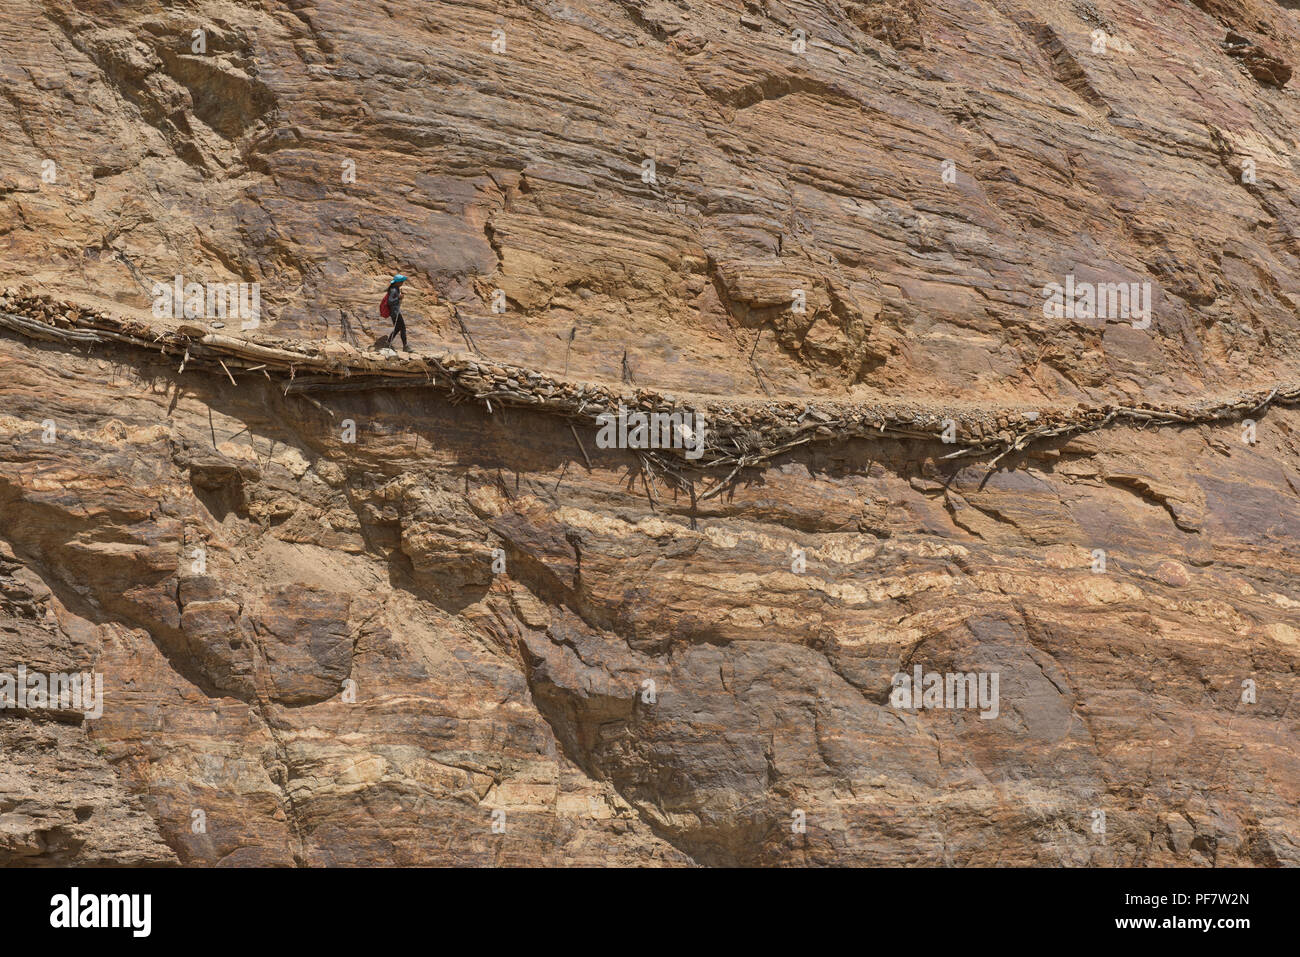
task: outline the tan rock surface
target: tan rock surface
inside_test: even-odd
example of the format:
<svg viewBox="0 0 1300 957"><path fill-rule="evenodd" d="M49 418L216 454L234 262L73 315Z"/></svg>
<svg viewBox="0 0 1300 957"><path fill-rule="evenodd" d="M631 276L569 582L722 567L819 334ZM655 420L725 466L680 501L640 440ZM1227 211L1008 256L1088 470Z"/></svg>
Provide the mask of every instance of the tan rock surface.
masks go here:
<svg viewBox="0 0 1300 957"><path fill-rule="evenodd" d="M1295 13L1267 0L1161 3L974 2L950 9L891 0L849 4L551 0L523 5L392 3L121 5L14 0L0 20L3 239L0 281L31 280L59 295L147 310L152 280L260 281L273 329L338 337L343 314L359 338L380 331L374 305L395 269L412 276L410 312L421 341L462 342L448 303L455 303L480 346L527 366L559 371L566 363L618 380L624 349L635 375L666 388L758 392L749 358L757 328L770 328L755 357L779 392L871 390L924 398L937 382L972 399L1179 395L1296 366L1296 98L1280 80L1300 54ZM1041 287L1072 273L1081 281L1152 282L1153 328L1141 333L1117 322L1043 318ZM806 290L807 312L790 312L790 286ZM204 29L205 53L194 53L193 30ZM497 288L509 311L491 311Z"/></svg>
<svg viewBox="0 0 1300 957"><path fill-rule="evenodd" d="M102 673L104 715L0 709L0 864L881 864L1294 865L1300 862L1297 656L1300 652L1300 411L1281 403L1208 423L1127 418L1006 454L944 459L942 418L960 410L963 440L1005 450L1038 414L1195 402L1298 382L1296 104L1288 76L1300 53L1296 13L1264 0L1177 2L794 3L532 2L125 5L14 0L0 14L0 281L201 338L213 319L151 320L151 281L262 282L264 335L324 341L317 355L397 375L364 348L382 329L374 307L392 270L409 274L413 341L427 353L466 349L459 313L492 381L525 391L578 380L621 393L640 387L727 409L732 456L787 426L761 414L767 391L807 407L813 441L737 472L719 495L694 501L630 452L597 449L589 423L410 383L308 393L280 369L222 368L134 346L0 329L0 669ZM891 707L891 676L913 669L1000 674L1000 715ZM1042 287L1070 275L1089 282L1151 282L1153 323L1044 317ZM916 435L837 432L841 412L888 402L914 410Z"/></svg>

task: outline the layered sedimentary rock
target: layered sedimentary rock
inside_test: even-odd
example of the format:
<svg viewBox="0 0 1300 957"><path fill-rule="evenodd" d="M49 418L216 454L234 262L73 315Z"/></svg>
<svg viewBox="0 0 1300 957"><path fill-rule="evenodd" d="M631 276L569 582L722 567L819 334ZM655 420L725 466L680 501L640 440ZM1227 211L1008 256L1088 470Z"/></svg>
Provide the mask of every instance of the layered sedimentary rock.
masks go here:
<svg viewBox="0 0 1300 957"><path fill-rule="evenodd" d="M127 349L79 358L56 346L13 337L4 352L5 454L1 480L10 665L51 660L48 671L102 671L108 688L102 717L23 715L11 724L94 748L116 790L75 808L65 792L89 773L60 747L13 741L33 781L8 816L15 852L41 860L162 859L219 863L513 862L888 863L1293 863L1295 786L1296 547L1300 516L1294 410L1272 410L1245 444L1241 422L1140 431L1128 425L1044 443L997 467L946 461L941 440L851 439L790 453L700 502L656 482L636 453L576 444L565 421L543 412L451 404L433 390L367 388L308 404L260 375L183 372ZM994 714L900 709L889 701L895 673L923 671L997 673L1001 688Z"/></svg>
<svg viewBox="0 0 1300 957"><path fill-rule="evenodd" d="M777 392L853 388L925 396L936 382L982 399L1183 393L1242 377L1265 378L1296 357L1295 100L1285 80L1300 51L1296 13L1269 0L1174 2L783 3L545 2L514 4L397 2L360 9L348 2L118 5L16 0L0 21L4 229L0 282L34 278L47 290L147 310L153 281L261 281L269 323L311 336L375 329L378 295L394 270L409 274L419 336L460 343L453 302L489 352L557 372L565 363L618 379L625 350L634 374L665 388L758 392L749 358L757 329L769 329L755 356ZM1043 318L1040 288L1070 273L1089 281L1152 283L1154 328L1139 334L1123 323ZM794 288L805 291L806 312L787 308ZM508 311L491 311L499 289Z"/></svg>
<svg viewBox="0 0 1300 957"><path fill-rule="evenodd" d="M103 715L40 707L0 709L0 862L7 864L1296 864L1300 859L1297 657L1300 653L1300 412L1272 400L1297 374L1295 10L1263 0L1180 3L523 3L78 4L19 0L0 13L0 285L24 287L2 312L42 292L135 323L141 342L53 335L13 321L0 330L0 670L102 674ZM730 413L731 461L682 465L698 496L634 450L599 448L590 423L538 407L394 377L453 350L520 395L541 384L609 398L651 391ZM261 282L261 326L151 314L156 283ZM922 672L998 674L997 714L891 703L895 674ZM296 370L200 350L211 334L300 340L349 388L304 390ZM1149 283L1151 318L1044 311L1045 285ZM394 270L405 272L416 359L357 358L382 329L374 305ZM1233 395L1245 405L1212 421L1110 416L1105 410L1182 410ZM881 432L838 428L840 410L911 409ZM1097 413L1096 430L1019 441L1033 425ZM760 458L771 427L816 439ZM962 458L941 438L946 418L960 425Z"/></svg>

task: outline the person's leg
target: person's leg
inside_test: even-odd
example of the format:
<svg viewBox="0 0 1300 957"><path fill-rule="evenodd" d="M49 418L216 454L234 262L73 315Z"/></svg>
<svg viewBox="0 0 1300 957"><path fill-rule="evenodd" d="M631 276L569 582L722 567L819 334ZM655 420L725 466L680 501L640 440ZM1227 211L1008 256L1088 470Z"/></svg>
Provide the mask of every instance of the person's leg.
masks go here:
<svg viewBox="0 0 1300 957"><path fill-rule="evenodd" d="M396 328L400 333L404 349L409 351L405 324L403 318L399 315L396 324Z"/></svg>

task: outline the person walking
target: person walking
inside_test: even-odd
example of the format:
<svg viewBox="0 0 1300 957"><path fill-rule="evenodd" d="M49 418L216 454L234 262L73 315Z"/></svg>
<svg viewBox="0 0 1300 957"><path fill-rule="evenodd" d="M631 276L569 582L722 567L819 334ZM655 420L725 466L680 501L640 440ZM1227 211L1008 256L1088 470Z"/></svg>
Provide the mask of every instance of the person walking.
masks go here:
<svg viewBox="0 0 1300 957"><path fill-rule="evenodd" d="M401 274L394 276L381 303L381 315L390 318L394 327L387 338L388 348L392 347L396 337L400 334L404 351L410 352L405 325L401 308L403 292L403 285L407 277Z"/></svg>

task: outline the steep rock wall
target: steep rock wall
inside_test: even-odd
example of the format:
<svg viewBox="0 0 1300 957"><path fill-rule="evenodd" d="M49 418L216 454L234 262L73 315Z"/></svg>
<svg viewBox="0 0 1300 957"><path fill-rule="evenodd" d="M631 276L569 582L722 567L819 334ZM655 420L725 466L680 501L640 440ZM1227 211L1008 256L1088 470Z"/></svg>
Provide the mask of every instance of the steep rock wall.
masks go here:
<svg viewBox="0 0 1300 957"><path fill-rule="evenodd" d="M488 362L623 391L683 392L708 405L915 409L917 435L830 435L737 471L714 498L691 497L628 451L601 450L565 418L381 384L304 399L255 366L224 371L121 345L0 333L0 671L95 671L104 677L104 713L0 709L0 864L1295 864L1300 857L1296 658L1300 651L1300 412L1282 405L1213 422L1125 421L1017 449L1012 423L1075 408L1177 407L1297 381L1295 10L1265 0L910 3L392 2L10 2L0 9L0 281L149 323L153 281L261 282L264 332L337 351L382 333L374 304L393 270L412 276L407 309L422 354L478 346ZM999 715L891 707L891 676L912 669L1000 674ZM1152 322L1044 315L1042 287L1067 280L1151 284ZM957 407L1012 453L954 459L934 434Z"/></svg>
<svg viewBox="0 0 1300 957"><path fill-rule="evenodd" d="M1296 411L1276 409L1261 419L1253 447L1241 442L1241 425L1107 430L989 464L941 461L944 444L862 439L790 453L705 503L661 489L652 501L634 454L590 447L589 468L563 421L527 411L452 405L435 394L383 389L332 396L316 409L254 374L237 379L5 339L0 392L6 411L0 475L7 657L104 673L104 717L80 722L6 716L7 754L30 770L7 815L11 854L80 861L164 859L211 863L521 862L1294 864L1296 844L1295 581L1300 509ZM887 703L893 674L913 669L999 672L1001 714L898 710ZM105 782L96 796L65 756L71 745ZM1244 680L1258 686L1257 703L1242 704ZM491 811L505 812L505 833L493 834ZM1096 548L1107 550L1106 573L1094 572ZM1096 811L1109 822L1102 838L1091 831ZM806 833L790 832L794 812L805 814Z"/></svg>

